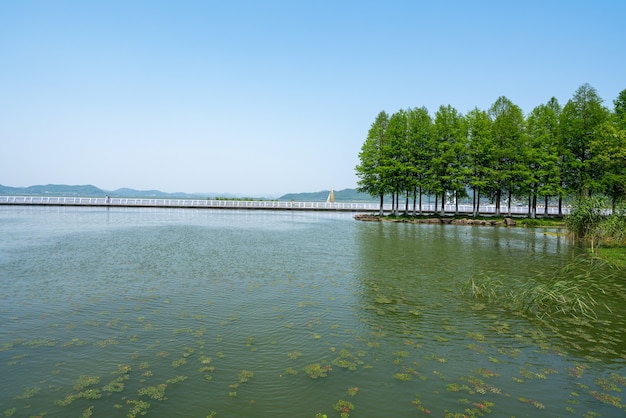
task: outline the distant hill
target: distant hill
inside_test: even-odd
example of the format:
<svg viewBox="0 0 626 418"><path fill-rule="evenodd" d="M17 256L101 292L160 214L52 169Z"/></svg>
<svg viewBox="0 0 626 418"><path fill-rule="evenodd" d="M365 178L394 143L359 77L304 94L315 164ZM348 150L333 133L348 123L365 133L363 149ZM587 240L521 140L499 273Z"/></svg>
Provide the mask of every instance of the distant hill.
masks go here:
<svg viewBox="0 0 626 418"><path fill-rule="evenodd" d="M79 197L102 197L106 195L113 197L155 198L182 198L205 199L208 195L182 193L184 192L169 193L153 190L144 191L125 188L118 189L113 191L104 190L92 185L61 185L50 184L46 185L38 185L26 187L12 187L0 185L0 195L39 196Z"/></svg>
<svg viewBox="0 0 626 418"><path fill-rule="evenodd" d="M47 185L37 185L26 187L12 187L0 185L0 194L5 195L43 196L50 195L48 196L89 197L100 197L105 195L108 193L101 189L92 185L59 185L49 184Z"/></svg>
<svg viewBox="0 0 626 418"><path fill-rule="evenodd" d="M358 192L356 189L346 189L338 191L334 191L335 202L367 202L378 201L378 198L374 198L367 194ZM323 191L310 193L291 193L282 196L277 200L309 202L313 202L326 201L330 192L328 189Z"/></svg>
<svg viewBox="0 0 626 418"><path fill-rule="evenodd" d="M125 197L148 198L177 198L200 199L205 199L209 196L202 194L192 194L181 192L170 193L162 192L158 190L150 190L142 191L133 189L125 188L121 188L107 193L113 197Z"/></svg>

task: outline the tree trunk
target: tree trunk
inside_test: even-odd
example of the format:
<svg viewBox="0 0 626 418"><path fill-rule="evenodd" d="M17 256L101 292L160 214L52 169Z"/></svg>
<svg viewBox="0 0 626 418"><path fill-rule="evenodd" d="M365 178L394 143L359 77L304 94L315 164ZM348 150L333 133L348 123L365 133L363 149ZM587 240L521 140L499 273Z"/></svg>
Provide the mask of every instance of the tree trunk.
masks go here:
<svg viewBox="0 0 626 418"><path fill-rule="evenodd" d="M419 190L419 215L421 216L423 214L422 211L422 189L420 185Z"/></svg>
<svg viewBox="0 0 626 418"><path fill-rule="evenodd" d="M405 206L405 216L408 216L409 214L409 192L407 189L406 193Z"/></svg>
<svg viewBox="0 0 626 418"><path fill-rule="evenodd" d="M441 207L441 216L445 216L445 191L442 192Z"/></svg>
<svg viewBox="0 0 626 418"><path fill-rule="evenodd" d="M399 192L395 192L395 207L394 214L397 218L398 215L399 205Z"/></svg>
<svg viewBox="0 0 626 418"><path fill-rule="evenodd" d="M500 216L500 207L501 191L499 188L496 192L495 201L495 216Z"/></svg>
<svg viewBox="0 0 626 418"><path fill-rule="evenodd" d="M476 202L477 202L476 197L476 190L475 186L472 190L473 199L472 202L472 213L473 217L476 217L477 215Z"/></svg>
<svg viewBox="0 0 626 418"><path fill-rule="evenodd" d="M544 216L547 217L549 213L548 208L548 196L545 196L544 209Z"/></svg>
<svg viewBox="0 0 626 418"><path fill-rule="evenodd" d="M379 212L379 216L383 216L384 210L384 196L382 193L380 196L380 203Z"/></svg>
<svg viewBox="0 0 626 418"><path fill-rule="evenodd" d="M508 202L507 206L508 214L509 218L511 215L511 201L512 193L509 189L508 194Z"/></svg>

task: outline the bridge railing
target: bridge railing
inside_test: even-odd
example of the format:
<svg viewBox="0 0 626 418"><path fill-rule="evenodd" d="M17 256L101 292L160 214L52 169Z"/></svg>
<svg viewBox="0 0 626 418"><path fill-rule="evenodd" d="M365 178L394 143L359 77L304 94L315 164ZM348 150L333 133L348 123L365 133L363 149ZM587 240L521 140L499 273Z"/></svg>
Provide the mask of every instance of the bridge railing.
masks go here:
<svg viewBox="0 0 626 418"><path fill-rule="evenodd" d="M328 210L357 212L362 211L368 211L375 212L379 210L379 203L353 202L307 202L285 201L267 201L188 199L127 198L87 197L22 196L0 196L0 205L31 205L78 206L143 207L185 208L250 209L283 210ZM528 213L528 206L511 206L511 215L524 215ZM480 214L496 214L495 205L481 205ZM428 213L439 212L441 208L431 204L422 204L422 211ZM460 204L458 208L460 214L470 214L474 211L472 205ZM455 213L456 205L445 205L445 214ZM548 207L548 215L558 215L558 207ZM382 208L388 213L392 211L391 203L385 203ZM540 216L544 214L544 207L537 207L537 214ZM501 206L501 214L508 214L508 208ZM562 211L566 214L569 212L569 208L564 207ZM398 212L403 213L404 206L402 204ZM412 214L412 205L408 210Z"/></svg>

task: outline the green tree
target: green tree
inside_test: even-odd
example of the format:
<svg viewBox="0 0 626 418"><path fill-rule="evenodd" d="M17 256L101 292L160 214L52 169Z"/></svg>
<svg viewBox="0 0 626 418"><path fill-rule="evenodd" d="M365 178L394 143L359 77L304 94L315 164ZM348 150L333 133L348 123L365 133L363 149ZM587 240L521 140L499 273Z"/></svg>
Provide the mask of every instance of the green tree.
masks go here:
<svg viewBox="0 0 626 418"><path fill-rule="evenodd" d="M481 193L485 191L491 174L491 163L494 157L494 145L491 127L491 120L487 112L479 109L475 108L466 115L468 138L468 185L472 189L473 199L473 217L478 216L480 204Z"/></svg>
<svg viewBox="0 0 626 418"><path fill-rule="evenodd" d="M360 162L355 168L358 179L357 184L357 190L380 198L380 215L383 215L384 195L388 192L389 187L386 181L384 165L386 160L385 153L385 139L389 121L389 116L385 111L381 111L377 116L369 129L367 137L362 146L359 155Z"/></svg>
<svg viewBox="0 0 626 418"><path fill-rule="evenodd" d="M618 96L614 101L614 114L616 121L616 123L619 129L626 130L626 89L620 92Z"/></svg>
<svg viewBox="0 0 626 418"><path fill-rule="evenodd" d="M410 184L413 188L413 214L416 215L416 200L419 195L419 214L422 215L422 196L424 191L430 190L430 186L428 174L433 155L432 142L432 119L426 107L407 109L407 120L408 128L407 137L411 171L412 181Z"/></svg>
<svg viewBox="0 0 626 418"><path fill-rule="evenodd" d="M399 110L390 117L387 129L385 133L383 174L386 181L392 194L393 209L395 214L398 215L399 197L400 193L408 189L411 177L410 154L408 149L407 132L407 113L403 110Z"/></svg>
<svg viewBox="0 0 626 418"><path fill-rule="evenodd" d="M445 213L446 192L451 192L455 199L456 211L458 213L458 197L465 194L465 185L467 177L466 161L467 157L466 147L467 139L467 131L464 118L456 109L449 105L440 107L436 114L433 129L433 136L434 152L431 171L433 186L433 190L441 196L441 215Z"/></svg>
<svg viewBox="0 0 626 418"><path fill-rule="evenodd" d="M544 197L544 215L548 215L548 198L561 194L561 175L559 161L558 143L559 135L559 117L561 109L557 100L553 96L548 103L535 107L526 119L527 125L528 141L527 166L529 171L530 213L531 218L536 217L537 197Z"/></svg>
<svg viewBox="0 0 626 418"><path fill-rule="evenodd" d="M491 197L495 204L496 216L501 215L501 203L503 191L508 193L508 205L510 213L511 198L516 189L516 176L519 182L519 162L521 158L520 149L524 140L524 118L523 113L519 107L511 102L508 98L500 96L488 111L492 121L492 131L494 143L494 156L492 160L491 175L487 187Z"/></svg>
<svg viewBox="0 0 626 418"><path fill-rule="evenodd" d="M584 84L576 90L575 94L567 103L561 112L560 125L561 139L564 155L565 184L569 192L579 197L590 196L597 184L595 180L601 175L595 166L591 163L590 145L593 141L597 141L601 134L598 129L601 125L609 119L609 112L602 104L602 100L598 95L595 89L588 84Z"/></svg>
<svg viewBox="0 0 626 418"><path fill-rule="evenodd" d="M622 199L626 198L626 130L621 129L615 124L606 122L597 128L595 137L591 141L589 145L590 153L590 164L594 166L599 173L594 189L600 191L605 195L610 198L612 210L615 210L617 202Z"/></svg>

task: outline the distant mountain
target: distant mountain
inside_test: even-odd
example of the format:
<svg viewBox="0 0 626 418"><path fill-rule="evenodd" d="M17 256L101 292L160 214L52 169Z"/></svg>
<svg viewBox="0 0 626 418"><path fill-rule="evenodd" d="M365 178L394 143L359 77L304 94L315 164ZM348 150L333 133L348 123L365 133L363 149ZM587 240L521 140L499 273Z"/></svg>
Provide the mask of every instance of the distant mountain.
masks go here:
<svg viewBox="0 0 626 418"><path fill-rule="evenodd" d="M147 198L167 198L200 199L206 199L208 195L200 194L192 194L181 192L176 192L172 193L162 192L158 190L148 190L142 191L133 189L125 188L121 188L116 190L108 192L106 193L113 197L124 197Z"/></svg>
<svg viewBox="0 0 626 418"><path fill-rule="evenodd" d="M46 185L38 185L26 187L12 187L0 185L0 195L41 196L80 197L102 197L106 195L113 197L155 198L182 198L205 199L208 195L198 194L191 194L180 192L172 193L168 193L155 190L142 191L127 188L123 188L112 191L107 191L92 185L61 185L50 184Z"/></svg>
<svg viewBox="0 0 626 418"><path fill-rule="evenodd" d="M101 189L92 185L59 185L50 184L46 185L37 185L26 187L12 187L0 185L0 194L5 195L43 196L48 196L89 197L100 197L105 195L108 193Z"/></svg>
<svg viewBox="0 0 626 418"><path fill-rule="evenodd" d="M367 194L358 192L356 189L346 189L338 191L334 191L335 202L367 202L378 201L378 198L375 198ZM291 193L282 196L277 200L309 202L313 202L326 201L330 192L328 189L323 191L310 193Z"/></svg>

